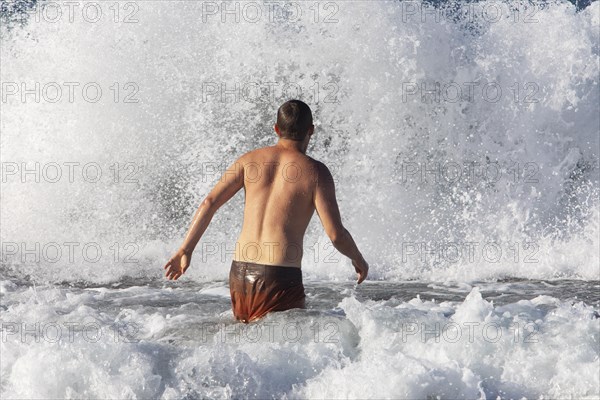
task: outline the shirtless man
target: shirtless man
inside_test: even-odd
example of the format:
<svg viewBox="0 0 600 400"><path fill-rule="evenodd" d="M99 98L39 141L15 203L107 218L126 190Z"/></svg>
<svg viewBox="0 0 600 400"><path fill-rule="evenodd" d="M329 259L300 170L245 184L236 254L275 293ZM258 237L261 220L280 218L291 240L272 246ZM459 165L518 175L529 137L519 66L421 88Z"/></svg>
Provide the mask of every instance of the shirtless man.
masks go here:
<svg viewBox="0 0 600 400"><path fill-rule="evenodd" d="M305 307L305 297L300 267L303 253L303 240L306 229L316 209L326 233L337 250L351 259L357 274L357 283L364 281L368 273L368 266L350 234L343 226L336 199L333 179L328 167L305 154L314 129L311 110L308 105L298 100L290 100L279 108L274 129L279 139L276 145L255 150L242 155L226 172L198 208L182 246L164 266L168 280L177 280L189 267L193 250L207 228L215 212L243 187L245 191L245 205L242 231L237 242L229 277L232 306L235 318L246 323L259 318L269 312Z"/></svg>

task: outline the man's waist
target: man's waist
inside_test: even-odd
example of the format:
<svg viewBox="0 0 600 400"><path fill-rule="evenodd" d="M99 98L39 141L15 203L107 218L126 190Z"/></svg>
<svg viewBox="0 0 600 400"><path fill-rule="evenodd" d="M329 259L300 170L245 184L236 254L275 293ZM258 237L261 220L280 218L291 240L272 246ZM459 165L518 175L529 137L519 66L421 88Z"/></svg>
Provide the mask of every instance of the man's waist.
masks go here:
<svg viewBox="0 0 600 400"><path fill-rule="evenodd" d="M248 272L265 276L270 276L302 278L301 267L265 264L252 262L233 260L231 267L232 271L237 272Z"/></svg>
<svg viewBox="0 0 600 400"><path fill-rule="evenodd" d="M283 244L281 242L255 241L248 242L244 241L237 241L233 259L240 262L247 262L253 264L296 268L300 268L303 255L303 250L301 245L294 244L290 242Z"/></svg>

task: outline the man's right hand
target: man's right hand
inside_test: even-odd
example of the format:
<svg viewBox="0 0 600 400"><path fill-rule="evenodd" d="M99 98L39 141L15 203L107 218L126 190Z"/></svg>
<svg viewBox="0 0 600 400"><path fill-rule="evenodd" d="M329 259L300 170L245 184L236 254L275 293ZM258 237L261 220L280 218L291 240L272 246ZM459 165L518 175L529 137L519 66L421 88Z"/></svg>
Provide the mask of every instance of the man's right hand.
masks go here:
<svg viewBox="0 0 600 400"><path fill-rule="evenodd" d="M365 280L368 274L369 267L367 263L364 259L364 258L359 259L361 260L353 260L352 263L358 276L357 284L359 284Z"/></svg>
<svg viewBox="0 0 600 400"><path fill-rule="evenodd" d="M173 257L168 261L164 267L165 271L165 277L170 280L176 280L184 274L189 267L191 259L191 252L187 252L180 248Z"/></svg>

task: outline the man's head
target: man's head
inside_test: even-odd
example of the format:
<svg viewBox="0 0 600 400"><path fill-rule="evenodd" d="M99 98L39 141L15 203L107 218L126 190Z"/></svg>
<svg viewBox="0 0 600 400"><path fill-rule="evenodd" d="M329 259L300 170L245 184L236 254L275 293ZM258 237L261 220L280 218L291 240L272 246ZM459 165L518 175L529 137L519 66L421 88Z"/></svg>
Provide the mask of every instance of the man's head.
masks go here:
<svg viewBox="0 0 600 400"><path fill-rule="evenodd" d="M283 139L288 139L296 141L303 141L308 136L312 135L314 128L311 109L307 104L299 100L289 100L280 106L277 113L277 121L275 127L277 134Z"/></svg>

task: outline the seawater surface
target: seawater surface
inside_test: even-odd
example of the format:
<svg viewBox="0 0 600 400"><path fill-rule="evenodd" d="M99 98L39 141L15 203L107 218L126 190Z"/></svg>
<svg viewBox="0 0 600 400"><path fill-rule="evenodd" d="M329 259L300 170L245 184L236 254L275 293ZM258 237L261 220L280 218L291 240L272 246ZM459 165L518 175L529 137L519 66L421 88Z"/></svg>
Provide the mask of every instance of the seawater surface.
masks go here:
<svg viewBox="0 0 600 400"><path fill-rule="evenodd" d="M2 284L2 391L4 398L262 398L489 398L597 398L599 391L600 281L560 281L509 280L496 282L366 282L358 286L348 282L306 281L307 309L274 313L250 325L234 322L227 282L142 282L126 281L105 285L79 283L34 285L5 280Z"/></svg>

